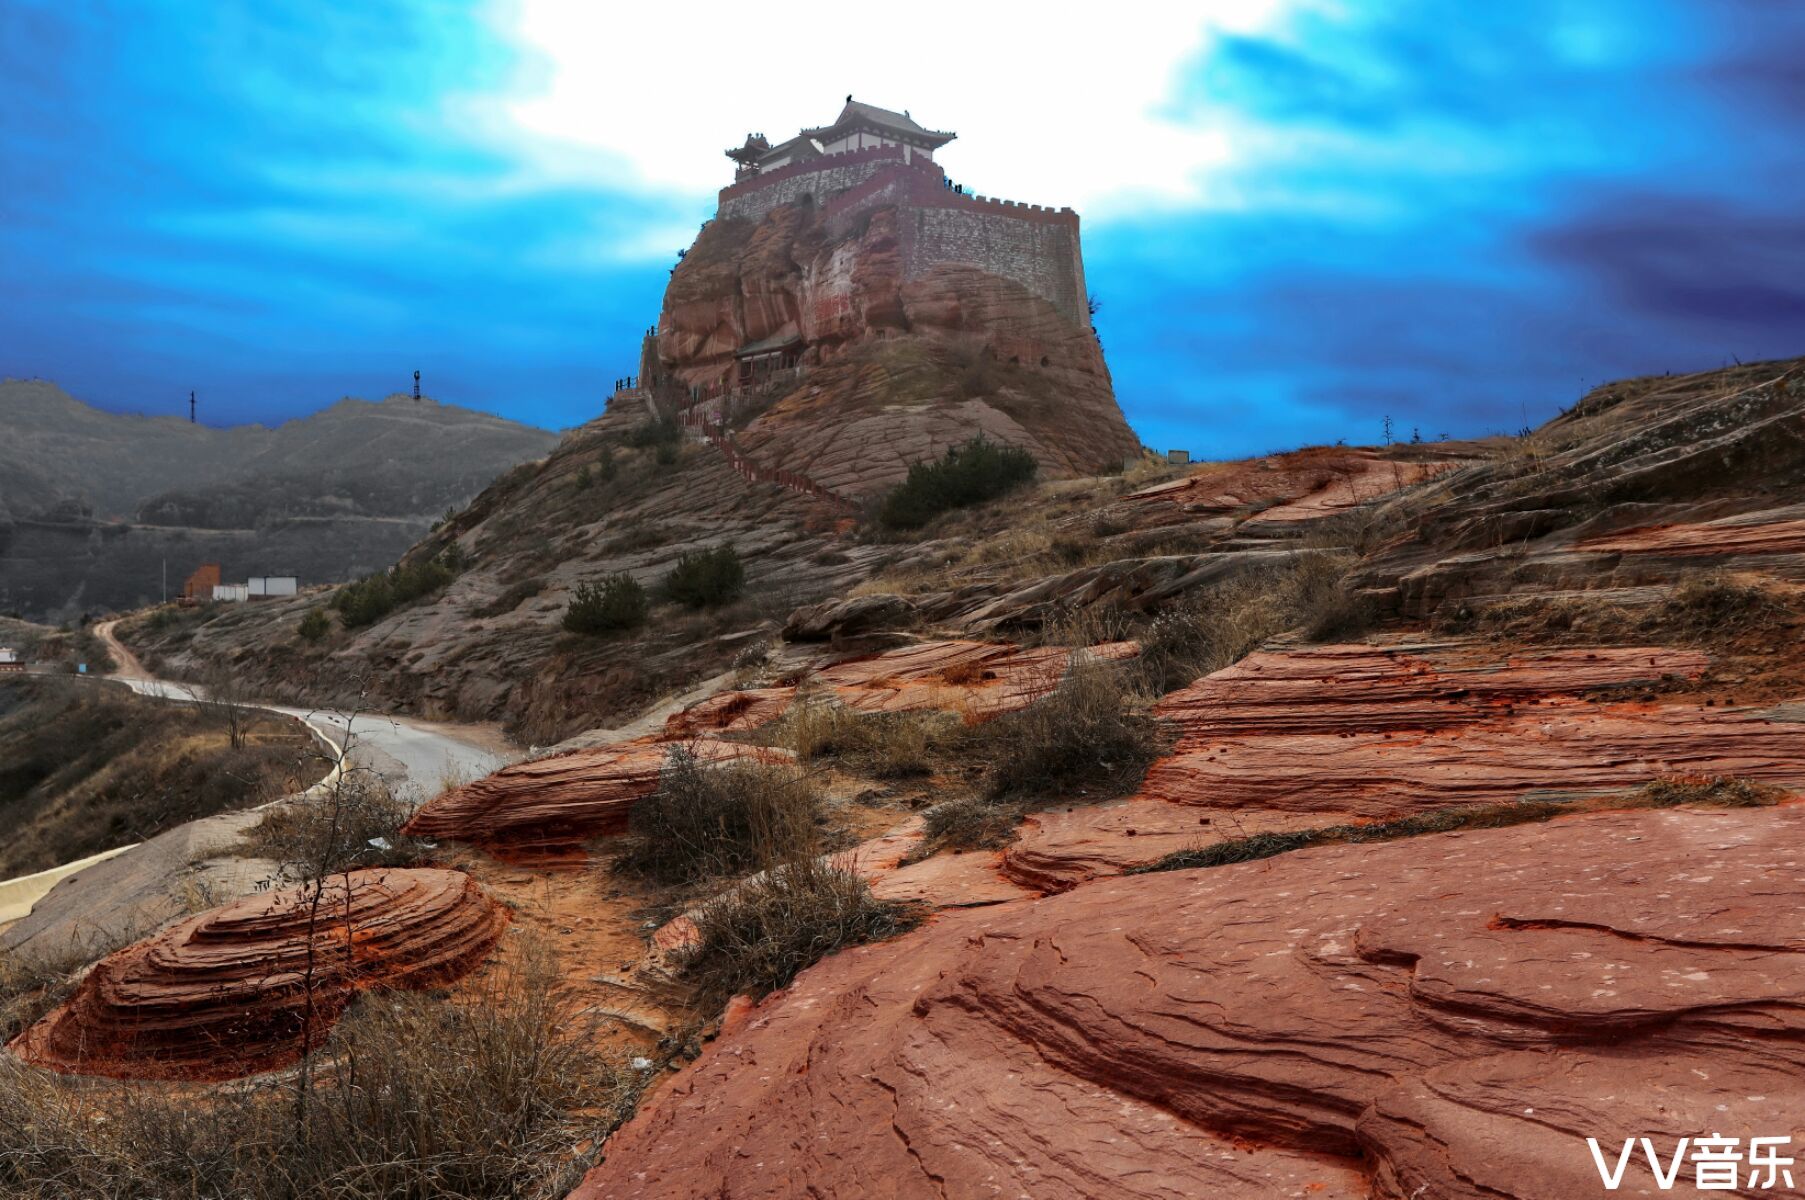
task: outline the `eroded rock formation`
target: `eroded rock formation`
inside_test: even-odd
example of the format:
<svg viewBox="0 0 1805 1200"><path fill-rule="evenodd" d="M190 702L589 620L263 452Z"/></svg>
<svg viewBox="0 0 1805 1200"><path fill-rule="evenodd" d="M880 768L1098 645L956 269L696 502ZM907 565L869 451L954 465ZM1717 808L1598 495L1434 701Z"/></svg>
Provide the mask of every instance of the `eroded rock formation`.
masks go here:
<svg viewBox="0 0 1805 1200"><path fill-rule="evenodd" d="M1428 617L1448 605L1532 591L1635 588L1717 568L1755 570L1785 580L1805 579L1805 370L1796 362L1760 364L1687 377L1634 380L1601 387L1497 461L1456 472L1400 502L1389 518L1405 535L1361 566L1360 584L1408 617Z"/></svg>
<svg viewBox="0 0 1805 1200"><path fill-rule="evenodd" d="M854 499L898 482L909 467L979 433L1032 450L1051 474L1086 473L1119 465L1139 448L1114 399L1100 344L1087 326L1015 280L973 264L947 261L922 269L904 249L914 198L880 191L848 208L827 198L781 205L758 219L726 216L709 223L673 273L658 326L655 369L682 392L735 386L736 352L762 344L792 346L805 371L800 380L758 400L747 396L726 406L738 448L757 463L800 473L835 494Z"/></svg>
<svg viewBox="0 0 1805 1200"><path fill-rule="evenodd" d="M625 832L633 803L653 791L672 749L685 748L705 762L788 761L788 752L723 740L718 735L752 730L779 718L797 698L796 686L723 691L669 716L660 735L520 762L424 804L405 828L411 836L473 843L514 862L547 864L582 861L584 842ZM1065 648L937 640L842 662L812 673L809 686L860 713L879 713L934 709L958 713L976 722L1023 706L1057 686L1072 656ZM1132 642L1096 646L1089 653L1100 659L1122 658L1139 652Z"/></svg>
<svg viewBox="0 0 1805 1200"><path fill-rule="evenodd" d="M1777 708L1707 706L1696 696L1654 703L1623 689L1701 673L1709 660L1697 651L1623 647L1526 653L1501 660L1487 647L1442 644L1415 647L1329 646L1257 653L1163 699L1154 712L1178 728L1177 744L1149 770L1140 791L1124 803L1034 814L1005 855L1006 874L1026 885L1055 891L1199 844L1256 834L1394 818L1441 807L1532 799L1567 799L1626 791L1658 778L1735 776L1778 784L1805 785L1805 726Z"/></svg>
<svg viewBox="0 0 1805 1200"><path fill-rule="evenodd" d="M838 954L741 1019L611 1141L607 1159L573 1195L578 1199L799 1194L920 1196L1352 1197L1545 1200L1601 1194L1586 1136L1615 1149L1625 1137L1651 1135L1664 1147L1735 1118L1735 1129L1787 1130L1805 1097L1805 961L1797 951L1805 884L1793 861L1805 808L1610 813L1380 845L1329 847L1239 866L1102 881L1053 899L950 913L906 939ZM1640 1156L1627 1167L1626 1193L1656 1188Z"/></svg>
<svg viewBox="0 0 1805 1200"><path fill-rule="evenodd" d="M219 1080L278 1067L298 1059L311 1006L311 1039L317 1045L358 991L380 988L420 989L457 979L481 963L500 936L508 917L469 877L458 871L386 868L357 871L327 881L316 907L303 888L257 894L186 920L104 959L91 970L68 1001L12 1042L11 1049L29 1064L67 1072L124 1078Z"/></svg>

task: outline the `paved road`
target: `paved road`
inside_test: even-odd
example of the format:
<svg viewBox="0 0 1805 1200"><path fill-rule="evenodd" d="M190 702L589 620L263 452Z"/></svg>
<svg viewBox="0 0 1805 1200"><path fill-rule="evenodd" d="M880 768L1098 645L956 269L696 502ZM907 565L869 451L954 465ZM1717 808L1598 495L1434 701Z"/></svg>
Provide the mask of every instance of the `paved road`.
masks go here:
<svg viewBox="0 0 1805 1200"><path fill-rule="evenodd" d="M272 702L248 701L251 706L288 715L307 723L342 754L349 739L353 759L374 767L385 774L430 798L447 781L470 781L493 772L510 761L481 730L377 714L301 708ZM154 678L113 634L114 621L98 623L93 630L120 666L110 678L142 694L187 702L206 699L201 686Z"/></svg>

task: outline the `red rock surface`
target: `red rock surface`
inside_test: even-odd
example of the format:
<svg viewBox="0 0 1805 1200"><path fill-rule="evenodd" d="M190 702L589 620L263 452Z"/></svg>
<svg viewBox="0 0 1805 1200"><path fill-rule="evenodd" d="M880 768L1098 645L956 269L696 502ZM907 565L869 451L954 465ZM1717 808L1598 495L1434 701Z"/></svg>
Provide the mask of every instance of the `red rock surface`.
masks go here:
<svg viewBox="0 0 1805 1200"><path fill-rule="evenodd" d="M1355 585L1408 619L1524 594L1666 585L1702 568L1753 569L1774 577L1805 583L1805 360L1742 366L1695 375L1624 381L1603 386L1495 461L1450 475L1402 499L1392 516L1412 531L1369 556L1354 573Z"/></svg>
<svg viewBox="0 0 1805 1200"><path fill-rule="evenodd" d="M1708 660L1695 651L1627 647L1550 651L1495 662L1482 650L1446 645L1438 647L1331 646L1258 653L1167 697L1154 710L1180 730L1173 750L1150 769L1137 796L1128 803L1035 815L1005 854L1005 872L1024 886L1056 890L1194 845L1254 834L1390 818L1449 805L1606 794L1667 776L1741 776L1774 783L1805 784L1805 725L1762 710L1610 698L1608 689L1702 672Z"/></svg>
<svg viewBox="0 0 1805 1200"><path fill-rule="evenodd" d="M514 764L425 804L408 823L404 832L419 838L453 840L479 846L510 862L550 864L584 860L583 844L596 838L625 833L632 804L655 789L672 748L682 745L704 762L720 763L742 759L761 761L788 760L786 752L728 743L712 738L672 741L641 739L613 746L579 750Z"/></svg>
<svg viewBox="0 0 1805 1200"><path fill-rule="evenodd" d="M1740 514L1714 521L1650 526L1579 539L1574 545L1578 551L1704 557L1760 558L1768 555L1805 556L1805 520L1791 516L1791 509Z"/></svg>
<svg viewBox="0 0 1805 1200"><path fill-rule="evenodd" d="M348 875L334 878L325 887L316 913L303 889L290 889L254 895L220 909L194 916L99 962L67 1002L12 1042L11 1050L32 1065L68 1072L125 1078L219 1080L280 1067L300 1057L310 939L313 959L313 1039L322 1039L357 991L378 988L425 988L457 979L482 962L506 926L507 914L461 871L371 868Z"/></svg>
<svg viewBox="0 0 1805 1200"><path fill-rule="evenodd" d="M1060 647L1019 647L1006 643L949 640L926 642L840 662L812 673L808 682L857 712L869 713L938 710L960 713L973 722L1021 708L1056 687L1071 661L1071 651ZM666 739L755 729L781 716L793 701L797 690L791 686L721 692L670 716L665 727ZM1132 657L1140 652L1134 642L1114 642L1089 648L1086 653L1102 661Z"/></svg>
<svg viewBox="0 0 1805 1200"><path fill-rule="evenodd" d="M611 1141L606 1159L573 1195L579 1200L712 1196L1346 1197L1559 1200L1604 1194L1584 1139L1651 1135L1667 1153L1678 1136L1790 1133L1805 1102L1804 876L1796 862L1805 809L1593 813L1531 826L1310 850L1239 866L1102 881L1052 899L945 914L915 935L833 956L741 1019ZM1623 1194L1657 1194L1646 1165L1637 1158Z"/></svg>
<svg viewBox="0 0 1805 1200"><path fill-rule="evenodd" d="M960 712L971 720L981 720L1023 707L1056 687L1070 663L1071 651L1058 647L1017 647L1007 644L967 641L935 641L841 663L815 673L813 680L827 687L847 706L866 713L935 709ZM1139 653L1135 642L1114 642L1091 647L1085 653L1100 660L1126 659Z"/></svg>
<svg viewBox="0 0 1805 1200"><path fill-rule="evenodd" d="M1462 464L1453 458L1409 462L1369 448L1312 447L1307 449L1228 463L1203 465L1184 478L1131 494L1128 502L1172 504L1199 516L1254 512L1262 522L1296 522L1331 515L1369 504L1401 489L1441 475Z"/></svg>

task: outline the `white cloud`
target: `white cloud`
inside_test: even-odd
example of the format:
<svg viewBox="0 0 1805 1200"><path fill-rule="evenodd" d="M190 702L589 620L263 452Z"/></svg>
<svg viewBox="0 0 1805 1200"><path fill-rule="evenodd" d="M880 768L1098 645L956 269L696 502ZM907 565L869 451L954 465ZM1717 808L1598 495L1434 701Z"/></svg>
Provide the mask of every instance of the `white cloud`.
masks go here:
<svg viewBox="0 0 1805 1200"><path fill-rule="evenodd" d="M603 184L634 193L705 199L732 177L722 151L755 130L777 140L833 119L847 95L910 112L928 128L954 128L960 137L937 156L954 179L983 194L1033 203L1074 206L1093 220L1153 205L1196 203L1204 198L1209 170L1230 159L1227 130L1185 124L1170 104L1184 66L1197 62L1215 31L1262 32L1278 26L1290 0L1195 0L1191 3L990 4L926 0L908 6L675 3L666 0L504 0L488 13L498 33L522 50L521 69L504 94L465 98L461 116L542 178Z"/></svg>

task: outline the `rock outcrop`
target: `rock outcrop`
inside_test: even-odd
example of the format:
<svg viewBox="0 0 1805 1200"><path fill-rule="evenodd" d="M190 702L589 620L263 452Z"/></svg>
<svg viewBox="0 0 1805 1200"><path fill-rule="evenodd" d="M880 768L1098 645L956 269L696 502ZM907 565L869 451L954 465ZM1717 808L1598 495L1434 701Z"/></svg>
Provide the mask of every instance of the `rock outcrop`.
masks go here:
<svg viewBox="0 0 1805 1200"><path fill-rule="evenodd" d="M1429 617L1446 605L1539 591L1634 588L1716 568L1753 570L1798 583L1805 576L1805 367L1795 362L1759 364L1695 376L1635 380L1605 386L1493 462L1456 471L1400 501L1387 517L1403 535L1360 567L1358 584L1411 618Z"/></svg>
<svg viewBox="0 0 1805 1200"><path fill-rule="evenodd" d="M405 827L410 836L472 843L513 862L547 865L582 862L585 842L625 832L633 804L653 791L671 751L682 747L706 763L789 761L789 752L722 740L718 735L753 730L783 716L799 694L795 686L723 691L670 715L659 735L562 753L514 764L426 803ZM808 686L853 710L869 714L925 710L954 711L973 723L1022 707L1057 686L1072 658L1067 648L937 640L837 663L810 674ZM1089 651L1099 659L1124 658L1139 652L1134 643L1109 643Z"/></svg>
<svg viewBox="0 0 1805 1200"><path fill-rule="evenodd" d="M654 790L671 751L680 745L703 763L720 764L737 761L787 761L785 752L703 738L670 741L649 738L604 748L576 750L518 763L427 802L410 820L404 831L412 837L453 840L479 846L511 862L549 865L583 860L583 845L590 840L625 833L633 804Z"/></svg>
<svg viewBox="0 0 1805 1200"><path fill-rule="evenodd" d="M1788 1131L1805 1096L1805 958L1798 952L1805 883L1794 863L1805 808L1602 813L1507 829L1444 834L1400 843L1328 847L1238 866L1102 881L1053 899L944 914L916 935L834 956L743 1017L616 1136L574 1200L870 1194L875 1180L889 1196L1349 1197L1549 1200L1602 1194L1587 1136L1615 1151L1625 1138L1651 1136L1665 1157L1678 1139L1716 1131ZM1640 1153L1627 1166L1625 1194L1656 1193Z"/></svg>
<svg viewBox="0 0 1805 1200"><path fill-rule="evenodd" d="M836 495L856 499L898 482L909 467L977 434L1029 448L1052 474L1088 473L1119 465L1139 448L1114 399L1100 344L1090 330L1014 280L954 261L911 274L901 245L910 199L879 195L854 214L803 201L778 207L761 218L725 217L709 223L673 273L659 322L653 369L674 385L673 395L736 386L736 354L749 346L786 346L804 372L758 397L748 394L724 406L740 449L758 464L798 472Z"/></svg>
<svg viewBox="0 0 1805 1200"><path fill-rule="evenodd" d="M368 869L329 879L316 907L307 891L296 888L258 894L184 921L98 962L66 1003L14 1040L10 1048L27 1063L60 1071L134 1079L220 1080L279 1067L299 1058L311 1008L311 1040L317 1045L358 991L381 988L419 989L455 980L483 962L507 923L507 914L462 872L425 869Z"/></svg>
<svg viewBox="0 0 1805 1200"><path fill-rule="evenodd" d="M1060 891L1088 878L1151 862L1179 849L1237 837L1402 817L1436 808L1535 799L1568 800L1626 791L1663 777L1741 777L1774 784L1805 785L1805 727L1785 708L1706 706L1697 696L1654 702L1625 690L1700 674L1709 661L1698 651L1626 646L1529 653L1500 660L1489 648L1445 643L1419 646L1329 646L1257 653L1161 700L1154 712L1179 731L1173 750L1152 766L1136 795L1119 804L1035 814L1005 854L1005 874L1026 886Z"/></svg>

